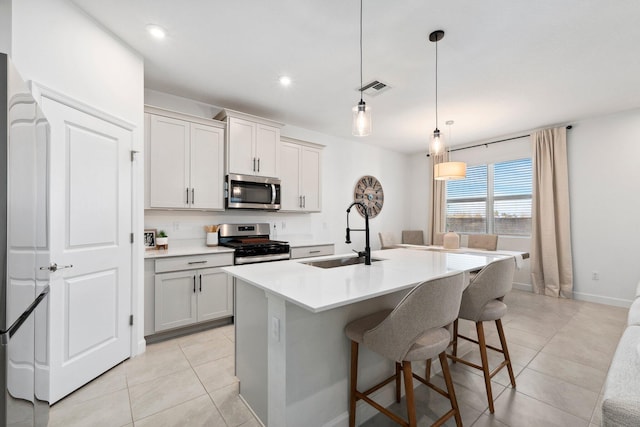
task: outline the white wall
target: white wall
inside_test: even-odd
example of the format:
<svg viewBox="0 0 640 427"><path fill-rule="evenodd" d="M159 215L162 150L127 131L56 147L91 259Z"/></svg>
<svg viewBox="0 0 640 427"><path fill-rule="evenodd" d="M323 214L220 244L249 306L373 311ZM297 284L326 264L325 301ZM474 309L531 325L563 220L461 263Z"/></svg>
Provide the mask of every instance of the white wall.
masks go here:
<svg viewBox="0 0 640 427"><path fill-rule="evenodd" d="M272 226L272 237L292 241L314 240L320 242L332 242L336 244L336 253L349 252L353 249L362 250L364 246L364 233L352 232L352 245L345 245L346 209L353 200L353 190L358 178L364 175L374 175L382 182L385 198L384 207L379 215L370 221L372 249L378 249L380 245L377 235L378 231L393 231L400 238L401 230L410 224L411 209L407 209L406 188L410 179L409 156L367 145L365 137L362 142L342 139L285 124L281 135L325 145L322 160L322 212L309 214L249 211L231 211L214 213L146 210L145 215L145 226L149 228L165 229L170 236L170 244L189 244L196 240L204 240L204 225L209 224L244 222L270 222ZM221 108L146 89L145 94L145 103L159 107L203 117L212 118ZM356 228L363 228L364 221L354 210L350 217L350 226Z"/></svg>
<svg viewBox="0 0 640 427"><path fill-rule="evenodd" d="M625 306L630 304L640 277L640 250L637 245L640 240L640 168L638 164L640 157L640 109L607 116L586 120L574 124L568 135L568 145L572 240L574 267L574 298ZM592 280L592 272L599 272L600 280Z"/></svg>
<svg viewBox="0 0 640 427"><path fill-rule="evenodd" d="M135 125L133 150L143 151L143 113L144 91L143 58L109 32L105 30L68 0L19 0L12 3L12 58L23 79L33 81ZM134 299L133 314L139 319L143 319L143 249L137 244L134 248L133 277ZM143 228L143 162L138 160L134 165L134 210L132 214L134 231L141 236ZM142 320L134 331L134 354L144 348Z"/></svg>

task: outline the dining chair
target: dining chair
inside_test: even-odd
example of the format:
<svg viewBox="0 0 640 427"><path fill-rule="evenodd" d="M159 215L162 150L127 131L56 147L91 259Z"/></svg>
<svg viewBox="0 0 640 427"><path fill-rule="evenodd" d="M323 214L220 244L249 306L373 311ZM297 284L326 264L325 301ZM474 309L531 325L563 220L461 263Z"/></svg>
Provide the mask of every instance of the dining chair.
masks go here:
<svg viewBox="0 0 640 427"><path fill-rule="evenodd" d="M505 295L511 290L515 268L515 261L513 257L509 257L490 263L477 273L463 293L460 310L458 317L454 322L452 354L447 356L455 361L483 371L485 386L490 412L494 414L494 406L491 383L491 379L503 368L507 367L511 384L514 389L516 384L501 319L507 313L507 305L502 301ZM479 345L481 365L457 357L457 349L458 337ZM501 345L500 349L486 344L483 321L495 321ZM477 336L477 340L458 334L458 319L465 319L475 322ZM493 371L489 371L487 348L503 354L504 360Z"/></svg>
<svg viewBox="0 0 640 427"><path fill-rule="evenodd" d="M493 251L497 250L498 235L492 234L468 234L468 247L471 248L488 250Z"/></svg>
<svg viewBox="0 0 640 427"><path fill-rule="evenodd" d="M356 405L357 400L363 400L400 425L413 427L417 424L413 385L413 378L418 380L449 399L452 408L439 418L434 425L440 425L453 416L458 427L463 426L448 365L446 354L446 349L450 343L451 335L447 327L456 317L459 309L464 281L464 273L456 273L444 277L423 282L411 290L397 305L393 310L383 310L353 321L346 326L345 332L351 343L349 418L349 427L355 427ZM357 389L358 357L360 345L388 359L395 361L395 373L385 380L363 392ZM395 398L398 403L401 398L401 373L404 380L407 411L406 420L372 400L369 395L395 380ZM443 390L431 383L429 378L423 378L412 372L411 361L430 360L437 356L439 357L447 390Z"/></svg>
<svg viewBox="0 0 640 427"><path fill-rule="evenodd" d="M405 244L420 245L424 245L424 239L422 230L402 230L402 243Z"/></svg>
<svg viewBox="0 0 640 427"><path fill-rule="evenodd" d="M395 247L399 243L398 242L394 233L390 232L379 232L378 234L380 241L381 245L381 249L390 249Z"/></svg>

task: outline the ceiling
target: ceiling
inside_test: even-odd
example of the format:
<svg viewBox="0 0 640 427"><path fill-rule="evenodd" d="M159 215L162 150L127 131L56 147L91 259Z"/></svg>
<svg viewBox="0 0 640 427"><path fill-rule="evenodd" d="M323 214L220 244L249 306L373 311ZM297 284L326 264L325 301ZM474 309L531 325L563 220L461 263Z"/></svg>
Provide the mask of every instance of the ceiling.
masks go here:
<svg viewBox="0 0 640 427"><path fill-rule="evenodd" d="M359 100L359 2L355 0L181 0L73 0L78 6L143 55L146 88L250 113L323 133L409 153L424 151L435 126L435 44L428 41L429 33L440 28L447 34L438 44L438 126L457 145L486 140L542 127L640 107L640 24L640 3L636 0L502 0L480 1L458 0L364 0L363 35L363 83L376 79L389 85L391 89L365 100L373 112L373 134L363 138L351 136L351 109ZM167 29L167 37L159 42L146 34L146 24L157 24ZM289 75L294 82L286 89L277 82L281 75ZM446 120L454 120L452 127L445 125Z"/></svg>

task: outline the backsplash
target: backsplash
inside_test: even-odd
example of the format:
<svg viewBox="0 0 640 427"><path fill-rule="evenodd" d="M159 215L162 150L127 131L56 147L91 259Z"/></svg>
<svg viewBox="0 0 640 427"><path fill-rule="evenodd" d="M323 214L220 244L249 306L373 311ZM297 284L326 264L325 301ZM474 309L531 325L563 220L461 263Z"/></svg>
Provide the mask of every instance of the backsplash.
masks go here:
<svg viewBox="0 0 640 427"><path fill-rule="evenodd" d="M226 212L156 211L149 210L145 212L145 229L164 230L169 237L170 245L174 247L204 246L206 237L205 226L226 223L270 223L270 234L272 239L289 241L315 241L328 242L332 241L329 224L323 220L322 214L303 214L272 212L240 211Z"/></svg>

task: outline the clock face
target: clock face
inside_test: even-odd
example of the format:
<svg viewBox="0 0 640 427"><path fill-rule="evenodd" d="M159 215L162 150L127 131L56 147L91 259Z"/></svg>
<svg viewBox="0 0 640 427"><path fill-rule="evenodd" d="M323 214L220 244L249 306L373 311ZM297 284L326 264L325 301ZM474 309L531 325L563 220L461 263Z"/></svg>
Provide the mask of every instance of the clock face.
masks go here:
<svg viewBox="0 0 640 427"><path fill-rule="evenodd" d="M366 206L370 219L378 215L382 209L384 202L384 193L380 182L375 177L367 175L360 178L356 184L354 191L354 201L361 202ZM356 205L359 213L364 217L364 212L362 206Z"/></svg>

